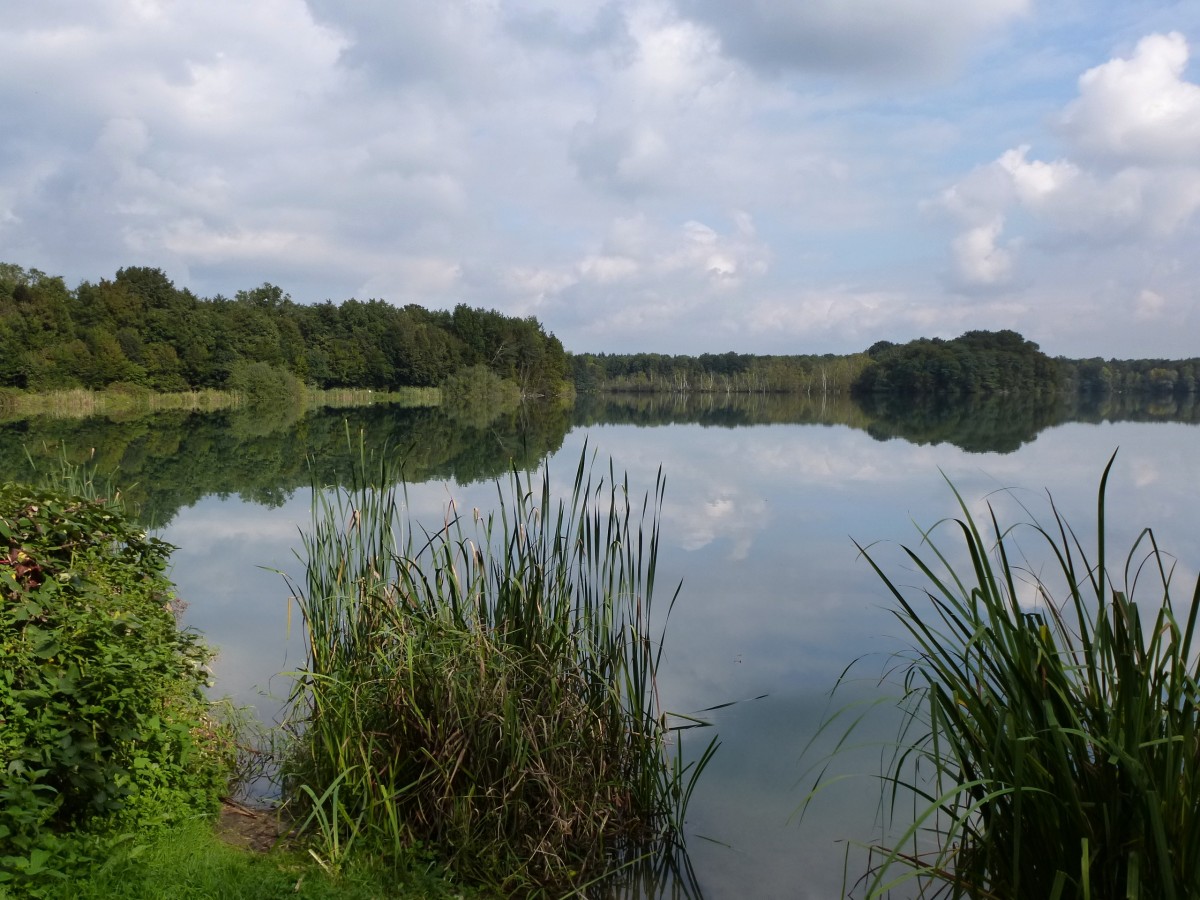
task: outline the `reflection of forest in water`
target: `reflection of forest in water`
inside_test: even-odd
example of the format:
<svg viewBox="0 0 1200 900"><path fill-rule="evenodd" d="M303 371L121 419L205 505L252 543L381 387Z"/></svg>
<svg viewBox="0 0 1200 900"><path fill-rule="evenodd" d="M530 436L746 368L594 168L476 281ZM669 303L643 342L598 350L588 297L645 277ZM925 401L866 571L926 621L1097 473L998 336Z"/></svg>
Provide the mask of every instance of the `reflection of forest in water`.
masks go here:
<svg viewBox="0 0 1200 900"><path fill-rule="evenodd" d="M383 450L402 459L406 479L412 482L451 479L463 483L494 478L512 466L531 467L560 446L569 426L563 409L520 409L504 412L487 422L465 422L436 408L380 406L271 416L270 411L240 410L213 413L159 412L119 421L97 416L83 419L39 418L0 424L0 479L29 477L32 465L41 471L53 469L64 450L72 463L86 463L99 475L113 473L113 480L136 505L144 521L163 526L180 510L207 495L233 496L270 506L282 504L295 490L317 484L345 483L361 453L360 436L367 451Z"/></svg>
<svg viewBox="0 0 1200 900"><path fill-rule="evenodd" d="M235 496L272 506L312 483L341 483L347 478L359 453L359 433L368 449L384 448L403 459L406 478L412 482L451 479L463 483L499 477L512 467L531 468L558 448L570 428L609 424L654 425L690 423L711 427L787 424L835 425L864 430L880 441L898 438L917 444L949 443L969 452L1010 452L1035 439L1042 429L1066 422L1141 421L1200 423L1200 405L1192 398L1147 404L1124 394L1066 405L1062 400L1000 397L972 401L907 403L891 400L861 404L847 397L794 394L610 394L581 396L572 410L556 406L529 406L482 415L436 409L381 406L340 410L245 409L212 413L162 412L127 418L37 418L0 423L0 478L28 478L31 460L38 469L50 468L63 450L73 462L86 462L102 475L110 474L142 511L143 520L163 526L181 509L208 495Z"/></svg>

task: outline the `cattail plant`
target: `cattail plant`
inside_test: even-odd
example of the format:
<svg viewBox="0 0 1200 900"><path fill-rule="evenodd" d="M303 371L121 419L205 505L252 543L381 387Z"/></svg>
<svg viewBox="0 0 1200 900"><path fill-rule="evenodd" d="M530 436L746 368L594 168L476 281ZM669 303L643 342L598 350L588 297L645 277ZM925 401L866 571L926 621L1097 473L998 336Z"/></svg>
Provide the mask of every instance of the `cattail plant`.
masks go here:
<svg viewBox="0 0 1200 900"><path fill-rule="evenodd" d="M889 896L1154 900L1200 897L1200 674L1195 639L1200 583L1178 609L1172 593L1173 567L1149 528L1142 531L1115 571L1106 548L1106 488L1113 463L1109 460L1098 493L1096 546L1090 552L1051 502L1051 523L1003 527L991 507L986 535L955 490L962 515L921 533L921 548L904 552L923 580L923 587L906 590L884 571L873 550L860 549L888 588L913 649L901 659L904 725L882 773L890 837L870 847L871 869L860 885L868 897ZM941 536L948 529L970 562L961 567Z"/></svg>
<svg viewBox="0 0 1200 900"><path fill-rule="evenodd" d="M510 892L558 890L590 880L632 852L679 840L686 800L715 743L691 766L680 762L672 720L660 706L656 685L666 618L655 611L654 585L664 480L660 472L652 492L638 501L609 464L607 477L595 477L585 449L568 500L553 500L547 471L538 478L514 470L506 483L498 483L496 512L463 511L452 504L433 530L408 520L395 461L364 456L350 487L313 490L313 524L303 538L304 583L291 585L303 617L308 656L289 703L294 742L283 769L284 796L304 827L318 838L314 852L325 865L336 868L358 845L402 858L420 846L460 874Z"/></svg>

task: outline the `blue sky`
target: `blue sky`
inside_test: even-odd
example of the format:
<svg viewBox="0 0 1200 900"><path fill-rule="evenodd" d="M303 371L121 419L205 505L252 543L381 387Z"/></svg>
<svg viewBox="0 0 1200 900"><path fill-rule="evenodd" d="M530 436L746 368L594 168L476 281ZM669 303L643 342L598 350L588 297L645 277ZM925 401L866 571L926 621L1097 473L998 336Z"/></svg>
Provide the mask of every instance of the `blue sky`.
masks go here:
<svg viewBox="0 0 1200 900"><path fill-rule="evenodd" d="M275 282L300 302L359 297L445 308L461 302L537 317L573 351L851 352L883 339L955 335L972 328L1014 328L1055 356L1197 356L1200 201L1200 4L1063 0L446 0L205 0L46 0L7 11L0 25L0 102L8 122L0 141L0 259L78 280L111 277L122 265L153 265L203 297Z"/></svg>

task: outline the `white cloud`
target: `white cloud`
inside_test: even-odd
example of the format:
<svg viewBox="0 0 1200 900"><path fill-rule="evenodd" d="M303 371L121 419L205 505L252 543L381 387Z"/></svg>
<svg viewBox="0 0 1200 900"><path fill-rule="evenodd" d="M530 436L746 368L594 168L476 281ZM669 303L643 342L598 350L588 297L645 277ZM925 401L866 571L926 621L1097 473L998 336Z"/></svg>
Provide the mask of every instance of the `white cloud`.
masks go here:
<svg viewBox="0 0 1200 900"><path fill-rule="evenodd" d="M1071 156L1049 161L1030 158L1031 146L1022 145L1002 153L994 162L979 167L923 206L946 214L962 228L951 242L955 284L960 290L1014 286L1019 251L1027 247L1051 258L1069 253L1078 267L1078 254L1089 246L1111 258L1115 246L1139 248L1145 253L1165 239L1181 238L1200 208L1200 86L1182 80L1188 53L1186 41L1177 33L1144 37L1130 59L1116 59L1086 72L1079 80L1079 97L1068 105L1061 119ZM1000 241L1006 221L1019 221L1013 237ZM1111 265L1110 258L1097 258L1096 271ZM1137 318L1148 321L1144 308Z"/></svg>
<svg viewBox="0 0 1200 900"><path fill-rule="evenodd" d="M1079 80L1079 97L1068 105L1062 116L1062 127L1079 157L1115 166L1178 164L1194 167L1200 159L1200 86L1183 79L1189 56L1188 43L1181 33L1146 35L1129 59L1115 58L1084 73Z"/></svg>
<svg viewBox="0 0 1200 900"><path fill-rule="evenodd" d="M1160 318L1167 308L1167 301L1161 294L1149 289L1144 289L1139 292L1135 301L1134 310L1134 317L1141 321L1151 321Z"/></svg>
<svg viewBox="0 0 1200 900"><path fill-rule="evenodd" d="M1003 230L1004 220L998 216L989 223L973 227L956 237L952 244L957 274L965 287L993 287L1008 284L1012 279L1014 259L1010 246L1001 246L998 242Z"/></svg>

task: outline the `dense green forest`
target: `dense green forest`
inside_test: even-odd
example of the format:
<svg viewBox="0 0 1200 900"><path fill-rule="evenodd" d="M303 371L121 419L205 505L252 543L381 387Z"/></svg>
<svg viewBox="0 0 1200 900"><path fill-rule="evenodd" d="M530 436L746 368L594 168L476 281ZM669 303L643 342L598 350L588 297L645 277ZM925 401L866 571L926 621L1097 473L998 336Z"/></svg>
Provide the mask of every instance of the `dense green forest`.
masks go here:
<svg viewBox="0 0 1200 900"><path fill-rule="evenodd" d="M865 367L853 386L857 395L894 395L928 397L984 397L1001 394L1032 396L1057 393L1065 384L1065 367L1042 353L1038 346L1015 332L970 331L952 340L918 339L899 346L882 340L867 351L874 364Z"/></svg>
<svg viewBox="0 0 1200 900"><path fill-rule="evenodd" d="M517 385L523 397L555 395L569 389L567 356L560 342L532 318L516 318L463 305L449 311L430 311L415 305L400 307L378 300L297 304L278 287L268 284L227 297L201 298L175 286L161 270L142 267L122 268L115 277L69 289L61 278L0 263L0 386L42 391L80 387L96 389L127 383L160 391L223 388L252 393L256 387L289 380L320 388L349 387L374 388L441 385L454 376L494 377Z"/></svg>
<svg viewBox="0 0 1200 900"><path fill-rule="evenodd" d="M722 394L792 394L810 397L851 396L871 404L885 397L945 399L1015 395L1033 399L1053 396L1104 397L1123 394L1180 399L1200 393L1200 360L1119 360L1051 358L1015 331L970 331L955 339L923 338L900 344L880 340L865 352L847 355L655 354L572 354L533 317L518 318L461 304L452 311L427 310L416 305L397 306L379 299L299 304L271 283L226 297L200 298L178 287L158 268L134 267L119 270L114 278L68 288L61 277L0 263L0 387L44 391L81 387L95 389L126 385L162 392L221 387L254 398L273 398L301 387L386 389L407 386L440 386L450 402L470 400L490 406L503 397L547 397L571 393Z"/></svg>

